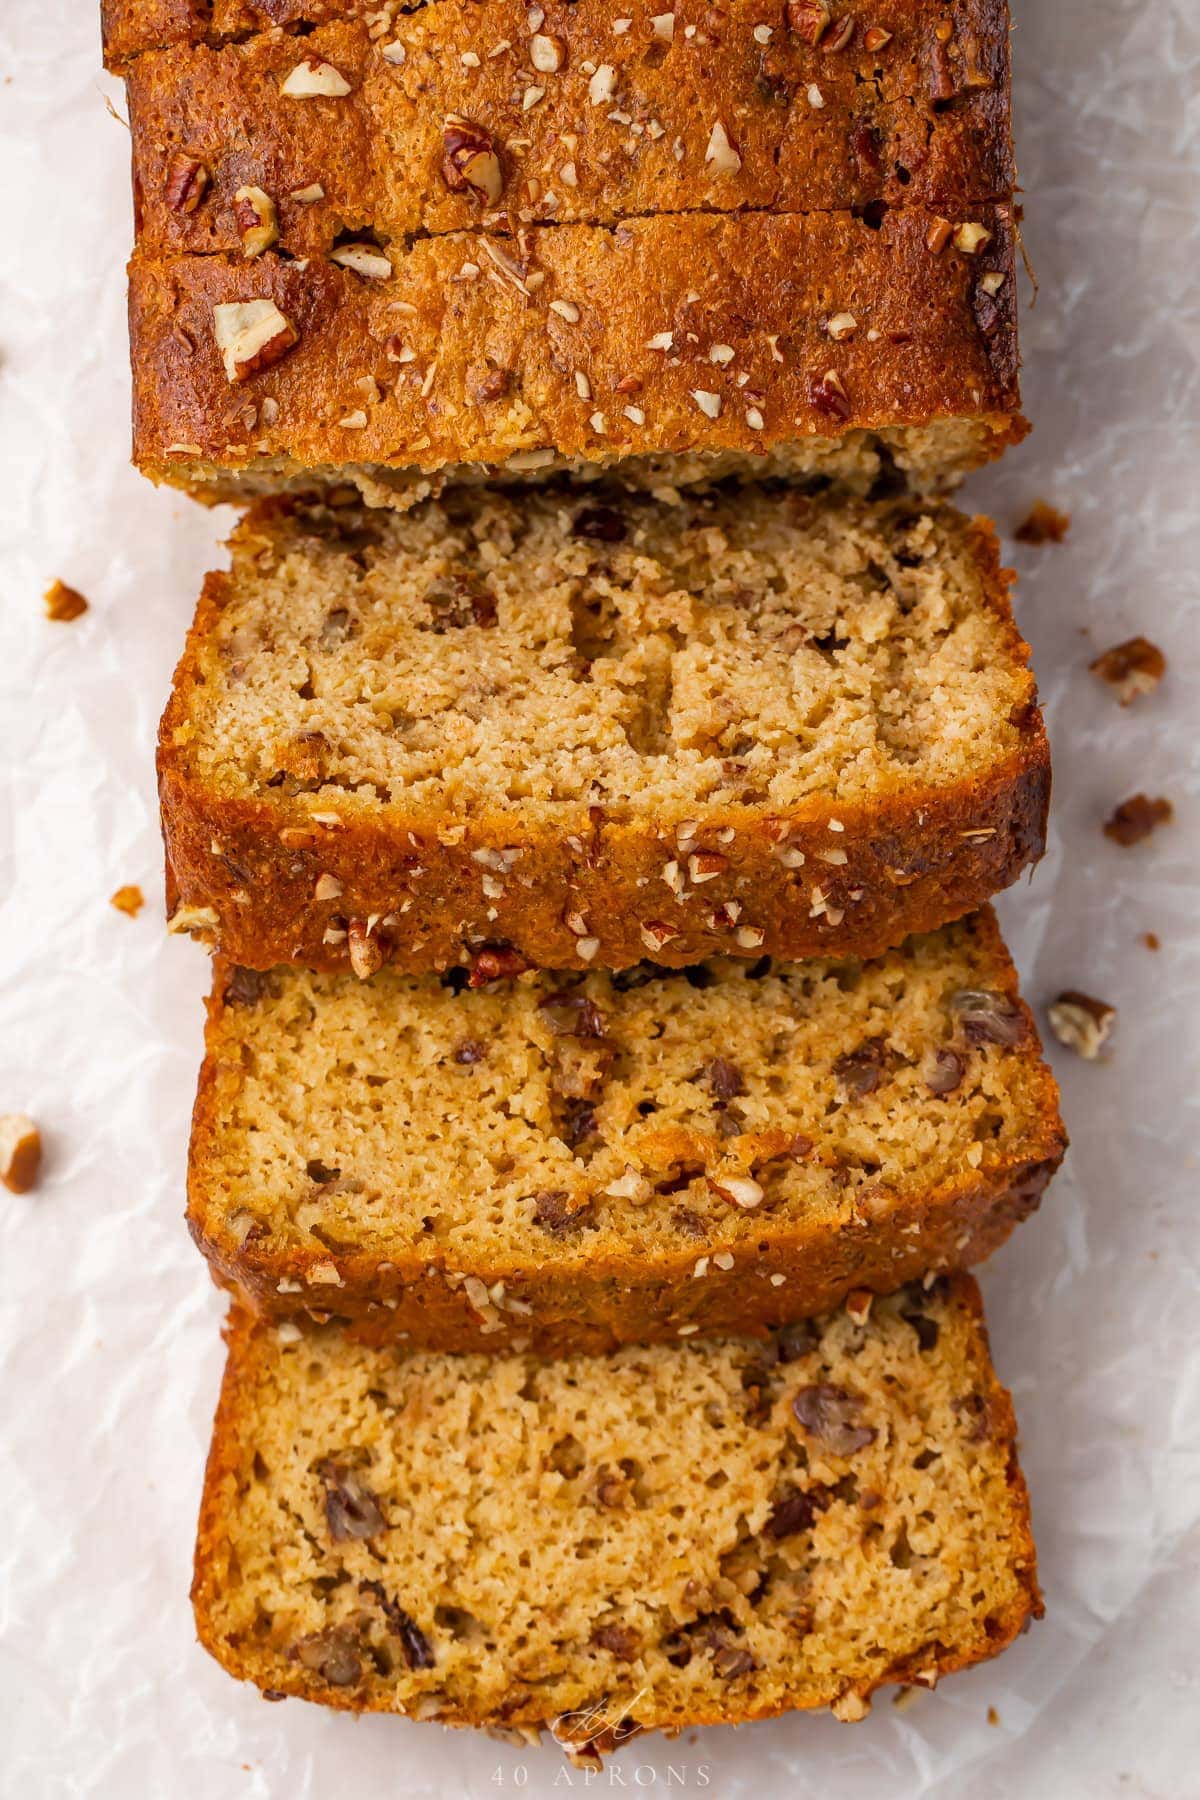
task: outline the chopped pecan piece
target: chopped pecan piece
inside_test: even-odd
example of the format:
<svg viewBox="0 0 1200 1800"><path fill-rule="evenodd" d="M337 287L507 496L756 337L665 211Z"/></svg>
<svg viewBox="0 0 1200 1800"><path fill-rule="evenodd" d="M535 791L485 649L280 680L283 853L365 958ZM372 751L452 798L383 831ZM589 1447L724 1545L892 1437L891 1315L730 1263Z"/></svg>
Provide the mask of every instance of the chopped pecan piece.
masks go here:
<svg viewBox="0 0 1200 1800"><path fill-rule="evenodd" d="M458 115L449 115L443 128L443 145L442 174L448 188L455 192L469 192L478 200L492 208L498 203L503 189L503 170L496 143L491 134L478 124Z"/></svg>
<svg viewBox="0 0 1200 1800"><path fill-rule="evenodd" d="M316 1464L316 1472L324 1488L324 1508L331 1539L334 1543L354 1540L369 1539L387 1528L387 1523L376 1495L354 1470L332 1458L327 1458Z"/></svg>
<svg viewBox="0 0 1200 1800"><path fill-rule="evenodd" d="M1070 528L1070 517L1044 501L1038 500L1031 507L1025 519L1017 528L1014 534L1017 541L1023 544L1038 547L1047 544L1062 544Z"/></svg>
<svg viewBox="0 0 1200 1800"><path fill-rule="evenodd" d="M480 988L495 980L515 978L531 966L518 950L507 944L485 945L472 959L468 984L471 989Z"/></svg>
<svg viewBox="0 0 1200 1800"><path fill-rule="evenodd" d="M851 1455L871 1444L877 1436L877 1429L858 1423L861 1401L843 1389L829 1382L800 1388L792 1399L792 1411L802 1428L821 1443L831 1454L843 1457Z"/></svg>
<svg viewBox="0 0 1200 1800"><path fill-rule="evenodd" d="M187 214L195 212L212 182L209 170L200 160L181 151L173 154L167 166L163 192L166 205L173 212Z"/></svg>
<svg viewBox="0 0 1200 1800"><path fill-rule="evenodd" d="M1024 1024L1020 1009L1003 994L990 990L963 989L951 995L949 1003L951 1010L961 1018L964 1034L973 1046L988 1043L1010 1047L1018 1043L1023 1035Z"/></svg>
<svg viewBox="0 0 1200 1800"><path fill-rule="evenodd" d="M563 1237L581 1229L593 1221L594 1205L590 1199L561 1190L548 1190L534 1196L534 1217L536 1223L554 1237Z"/></svg>
<svg viewBox="0 0 1200 1800"><path fill-rule="evenodd" d="M1103 827L1104 836L1123 847L1130 847L1146 839L1157 826L1171 821L1174 816L1173 804L1167 799L1162 797L1151 799L1140 792L1119 804Z"/></svg>
<svg viewBox="0 0 1200 1800"><path fill-rule="evenodd" d="M410 1670L435 1667L435 1656L428 1638L408 1613L384 1588L381 1582L374 1580L364 1580L359 1582L359 1591L376 1599L392 1633L399 1639L405 1660Z"/></svg>
<svg viewBox="0 0 1200 1800"><path fill-rule="evenodd" d="M303 1638L294 1645L290 1655L304 1667L319 1674L332 1686L353 1686L362 1675L361 1644L349 1627L339 1626Z"/></svg>
<svg viewBox="0 0 1200 1800"><path fill-rule="evenodd" d="M1075 990L1066 990L1047 1009L1047 1019L1057 1039L1087 1060L1096 1060L1110 1037L1116 1018L1116 1009L1112 1005Z"/></svg>
<svg viewBox="0 0 1200 1800"><path fill-rule="evenodd" d="M47 619L56 622L72 622L89 610L89 603L82 593L56 578L45 592L44 601Z"/></svg>
<svg viewBox="0 0 1200 1800"><path fill-rule="evenodd" d="M0 1180L11 1193L20 1194L30 1191L36 1184L41 1162L42 1142L39 1129L31 1117L20 1113L0 1116Z"/></svg>
<svg viewBox="0 0 1200 1800"><path fill-rule="evenodd" d="M1166 659L1162 651L1145 637L1136 636L1113 647L1093 660L1089 666L1091 672L1114 688L1121 705L1126 706L1138 698L1155 691L1166 671Z"/></svg>

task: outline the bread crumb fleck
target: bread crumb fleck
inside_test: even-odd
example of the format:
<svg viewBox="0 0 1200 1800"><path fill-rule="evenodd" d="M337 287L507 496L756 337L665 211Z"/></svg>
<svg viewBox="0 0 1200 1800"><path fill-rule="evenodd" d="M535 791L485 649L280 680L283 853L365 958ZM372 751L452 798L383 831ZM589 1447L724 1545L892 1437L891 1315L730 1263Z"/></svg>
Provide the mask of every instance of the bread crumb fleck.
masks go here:
<svg viewBox="0 0 1200 1800"><path fill-rule="evenodd" d="M1122 847L1130 847L1143 841L1152 834L1157 826L1171 822L1174 816L1173 804L1163 796L1152 799L1139 792L1118 805L1102 828L1105 836Z"/></svg>
<svg viewBox="0 0 1200 1800"><path fill-rule="evenodd" d="M1065 540L1071 524L1071 516L1040 500L1034 503L1025 519L1015 530L1016 541L1029 546L1039 547L1048 544L1060 544Z"/></svg>
<svg viewBox="0 0 1200 1800"><path fill-rule="evenodd" d="M29 1115L17 1113L0 1116L0 1179L10 1192L20 1195L29 1191L37 1184L42 1154L42 1142L38 1127Z"/></svg>
<svg viewBox="0 0 1200 1800"><path fill-rule="evenodd" d="M59 579L55 579L45 593L44 600L47 619L57 622L72 622L89 610L89 602L79 591L67 585Z"/></svg>
<svg viewBox="0 0 1200 1800"><path fill-rule="evenodd" d="M120 886L110 897L110 904L117 910L132 918L136 917L145 904L144 895L139 885L134 884Z"/></svg>

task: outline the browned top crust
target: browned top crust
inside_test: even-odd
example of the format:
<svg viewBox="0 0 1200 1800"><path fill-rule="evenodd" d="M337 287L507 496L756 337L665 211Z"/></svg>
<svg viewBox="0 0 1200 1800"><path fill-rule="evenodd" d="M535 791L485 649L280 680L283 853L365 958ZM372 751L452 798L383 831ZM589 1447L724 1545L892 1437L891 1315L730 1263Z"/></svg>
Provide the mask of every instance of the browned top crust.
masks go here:
<svg viewBox="0 0 1200 1800"><path fill-rule="evenodd" d="M482 58L500 35L498 31L479 42L480 22L501 10L494 0L482 6L469 0L370 0L100 0L105 62L117 70L147 50L185 45L221 46L273 30L300 36L336 21L361 21L374 41L393 41L405 30L407 13L439 13L472 19L472 38L449 38L459 52L474 48ZM890 32L911 57L913 45L944 44L945 58L932 51L925 66L936 98L945 100L945 73L1007 71L1008 0L838 0L830 6L832 27L822 32L817 46L824 60L839 59L865 80L873 80L884 48L895 56L892 45L879 43L880 31ZM803 41L810 35L791 30L784 0L760 0L755 21L775 28L773 38L760 46L765 50L776 49L783 33ZM631 17L633 35L658 12L658 4L613 6L604 0L575 0L580 12L605 7L611 17ZM712 7L694 15L696 24L728 33L738 0L731 0L718 24ZM677 15L676 35L682 37L693 18L686 3L670 8ZM552 32L559 14L552 0L540 30ZM848 40L843 37L847 19L855 26ZM524 20L522 36L533 29Z"/></svg>
<svg viewBox="0 0 1200 1800"><path fill-rule="evenodd" d="M841 209L882 203L962 208L1012 195L1006 11L976 7L945 45L936 36L944 4L871 4L871 24L889 35L878 52L866 52L861 31L840 52L812 46L787 27L781 6L735 0L716 26L703 0L683 0L666 42L647 13L616 33L611 0L553 0L535 35L524 0L441 0L398 18L383 37L364 17L320 27L300 40L277 32L215 50L205 44L146 55L128 75L139 241L143 251L242 251L248 219L237 195L248 186L262 190L275 209L279 243L295 254L323 254L350 234L387 243L408 232L469 229L482 223L599 221L690 211ZM455 118L469 121L493 187L459 179L446 161ZM291 90L298 67L326 64L344 92L296 98Z"/></svg>
<svg viewBox="0 0 1200 1800"><path fill-rule="evenodd" d="M797 441L965 417L991 426L1000 442L1019 431L1013 229L1010 206L977 208L976 232L931 252L931 216L918 211L887 212L877 227L852 215L673 215L607 228L583 225L533 228L503 239L479 233L426 238L389 254L391 278L373 281L319 258L135 257L130 269L135 461L154 479L187 480L188 467L278 475L354 464L431 471L468 461L527 469L542 460L731 451L754 457ZM218 348L215 307L267 302L276 337L262 357Z"/></svg>

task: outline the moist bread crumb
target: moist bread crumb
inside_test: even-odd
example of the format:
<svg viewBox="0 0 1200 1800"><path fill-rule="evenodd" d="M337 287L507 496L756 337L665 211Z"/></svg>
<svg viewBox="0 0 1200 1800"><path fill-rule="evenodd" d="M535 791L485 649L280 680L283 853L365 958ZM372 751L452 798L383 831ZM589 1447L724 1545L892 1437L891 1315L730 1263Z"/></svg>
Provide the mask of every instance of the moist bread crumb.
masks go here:
<svg viewBox="0 0 1200 1800"><path fill-rule="evenodd" d="M832 1707L841 1719L861 1718L881 1682L936 1683L940 1675L996 1655L1042 1609L1011 1406L990 1365L978 1291L966 1276L876 1300L864 1321L842 1312L756 1340L629 1348L608 1358L454 1357L366 1350L328 1328L310 1333L234 1315L199 1524L193 1597L200 1640L229 1672L275 1694L456 1724L553 1729L562 1742L601 1751L635 1730L751 1720L794 1708Z"/></svg>
<svg viewBox="0 0 1200 1800"><path fill-rule="evenodd" d="M665 505L619 494L463 494L407 515L279 501L256 509L232 539L233 571L209 579L160 731L160 782L177 929L199 928L234 962L263 969L289 961L368 974L387 960L418 970L462 962L482 981L526 967L681 965L715 954L871 954L977 906L1042 852L1049 758L1026 648L1013 624L994 533L985 523L905 498L869 503L756 490Z"/></svg>
<svg viewBox="0 0 1200 1800"><path fill-rule="evenodd" d="M757 1331L835 1305L853 1287L865 1301L932 1267L957 1267L984 1258L1035 1205L1065 1147L1054 1086L993 917L983 914L868 963L755 964L723 960L677 973L645 966L621 975L532 975L486 990L383 970L368 982L283 968L266 974L217 963L189 1161L189 1226L217 1272L258 1310L283 1317L308 1309L350 1318L371 1339L448 1350L602 1351L622 1342Z"/></svg>

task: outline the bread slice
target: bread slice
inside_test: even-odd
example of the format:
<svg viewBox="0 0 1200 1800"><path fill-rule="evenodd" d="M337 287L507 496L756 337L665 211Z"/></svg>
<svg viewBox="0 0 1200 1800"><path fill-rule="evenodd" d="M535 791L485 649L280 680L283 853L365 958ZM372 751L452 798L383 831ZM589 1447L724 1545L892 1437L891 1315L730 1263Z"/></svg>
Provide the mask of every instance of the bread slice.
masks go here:
<svg viewBox="0 0 1200 1800"><path fill-rule="evenodd" d="M1012 1406L991 1367L978 1290L968 1276L876 1301L865 1319L843 1311L762 1341L730 1340L627 1349L607 1359L402 1355L353 1345L330 1328L312 1335L234 1314L200 1517L193 1596L200 1640L227 1670L277 1698L293 1695L341 1707L532 1733L548 1726L566 1746L596 1755L639 1730L747 1720L827 1705L843 1720L861 1719L881 1683L923 1683L995 1655L1041 1611L1025 1486L1016 1460Z"/></svg>
<svg viewBox="0 0 1200 1800"><path fill-rule="evenodd" d="M263 243L262 223L244 195L266 195L272 240L292 255L342 254L356 240L374 252L415 232L470 230L481 224L599 222L692 211L803 211L904 204L933 207L961 220L967 207L1013 195L1007 7L1002 0L979 0L971 23L942 45L935 28L948 17L944 0L892 5L892 30L880 50L869 52L862 29L835 55L775 21L764 45L761 0L737 0L717 26L699 3L670 15L672 39L659 36L649 13L615 33L613 0L562 0L546 9L532 38L525 0L492 0L482 16L475 0L436 0L381 27L375 13L318 27L302 38L272 32L214 50L207 43L142 56L127 74L140 245L148 252L244 252ZM295 82L317 63L335 70L342 93L297 100ZM448 150L486 159L472 165L473 185L447 164Z"/></svg>
<svg viewBox="0 0 1200 1800"><path fill-rule="evenodd" d="M918 488L951 481L1021 437L1011 205L979 205L956 235L931 212L672 214L605 225L520 226L515 236L460 231L393 244L371 263L386 276L376 280L322 256L136 255L130 269L135 461L151 479L177 482L210 499L246 499L256 492L350 478L373 505L407 507L448 481L538 479L564 468L594 475L619 462L623 479L657 489L712 481L732 472L800 475L817 472L869 487L886 452Z"/></svg>
<svg viewBox="0 0 1200 1800"><path fill-rule="evenodd" d="M623 975L528 975L506 990L488 992L385 970L371 982L282 968L268 974L217 964L191 1141L188 1221L215 1270L258 1310L282 1317L310 1308L368 1325L371 1339L446 1350L528 1347L547 1353L602 1351L622 1342L753 1331L832 1307L853 1288L888 1291L931 1268L959 1267L986 1257L1036 1205L1066 1146L1054 1085L993 917L985 913L867 963L818 961L772 967L721 960L679 973L644 967Z"/></svg>
<svg viewBox="0 0 1200 1800"><path fill-rule="evenodd" d="M264 969L287 962L368 974L387 960L416 971L467 963L477 984L525 967L683 965L714 955L870 955L973 909L1041 853L1049 779L1048 752L1025 646L1014 627L991 527L901 498L865 504L750 491L665 505L627 497L471 494L403 516L359 507L272 503L252 513L232 539L233 572L209 578L162 723L159 776L177 929L197 929L238 964Z"/></svg>

